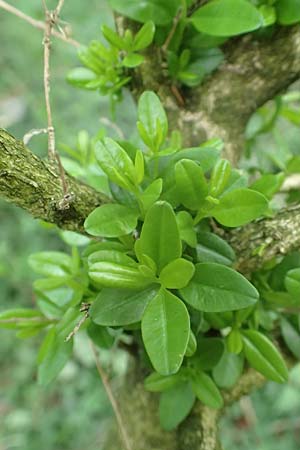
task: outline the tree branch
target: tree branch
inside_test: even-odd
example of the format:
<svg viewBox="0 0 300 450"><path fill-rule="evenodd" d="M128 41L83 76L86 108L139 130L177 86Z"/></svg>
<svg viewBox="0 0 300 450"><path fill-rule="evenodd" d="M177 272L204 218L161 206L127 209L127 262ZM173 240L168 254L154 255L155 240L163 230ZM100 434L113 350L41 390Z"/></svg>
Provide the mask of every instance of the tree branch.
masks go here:
<svg viewBox="0 0 300 450"><path fill-rule="evenodd" d="M85 219L90 212L102 203L109 202L108 198L81 182L67 175L66 179L69 189L68 199L63 193L59 175L57 171L57 167L43 161L33 154L22 142L18 141L4 130L0 129L0 196L12 203L24 209L34 217L57 225L62 228L79 232L83 232L83 224Z"/></svg>

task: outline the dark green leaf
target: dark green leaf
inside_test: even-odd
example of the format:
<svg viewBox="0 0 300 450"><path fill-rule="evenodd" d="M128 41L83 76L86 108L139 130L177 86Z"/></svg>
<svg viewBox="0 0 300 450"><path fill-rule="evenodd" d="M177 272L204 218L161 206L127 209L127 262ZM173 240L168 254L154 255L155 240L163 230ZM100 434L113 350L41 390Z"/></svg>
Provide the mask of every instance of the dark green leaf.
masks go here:
<svg viewBox="0 0 300 450"><path fill-rule="evenodd" d="M224 351L224 344L222 339L218 338L213 338L202 338L198 340L197 352L194 358L196 367L202 370L211 370L219 361Z"/></svg>
<svg viewBox="0 0 300 450"><path fill-rule="evenodd" d="M271 287L276 291L283 291L285 288L285 277L288 271L300 267L300 252L293 252L288 255L284 257L280 263L272 270L269 281Z"/></svg>
<svg viewBox="0 0 300 450"><path fill-rule="evenodd" d="M282 335L285 342L288 348L296 358L300 360L300 335L299 330L295 330L297 329L287 320L283 318L282 318L280 323Z"/></svg>
<svg viewBox="0 0 300 450"><path fill-rule="evenodd" d="M298 300L300 297L300 268L296 268L296 269L289 270L286 275L285 278L284 282L287 290L291 295L296 297Z"/></svg>
<svg viewBox="0 0 300 450"><path fill-rule="evenodd" d="M227 389L231 388L235 386L242 373L244 364L244 360L242 356L231 353L225 351L222 357L218 363L213 369L213 376L214 380L219 387Z"/></svg>
<svg viewBox="0 0 300 450"><path fill-rule="evenodd" d="M219 264L211 263L201 263L195 265L196 269L195 274L189 285L180 291L185 301L198 310L209 312L218 312L236 310L245 308L257 302L259 295L254 286L245 278L239 273L230 268Z"/></svg>
<svg viewBox="0 0 300 450"><path fill-rule="evenodd" d="M190 330L189 315L184 303L177 297L164 289L161 289L154 299L148 305L142 319L142 334L145 348L156 371L163 375L169 375L177 372L181 366L188 342Z"/></svg>
<svg viewBox="0 0 300 450"><path fill-rule="evenodd" d="M214 409L218 409L222 407L224 402L220 392L215 384L211 378L205 372L197 371L192 374L192 387L195 394L200 401L204 404Z"/></svg>
<svg viewBox="0 0 300 450"><path fill-rule="evenodd" d="M117 289L102 289L96 298L90 309L90 315L92 319L96 324L106 326L121 326L135 323L140 321L149 302L156 296L158 289L152 286L144 290L132 291Z"/></svg>
<svg viewBox="0 0 300 450"><path fill-rule="evenodd" d="M110 349L114 343L115 339L112 334L108 331L107 327L99 326L92 322L88 325L87 331L88 335L90 338L98 347L106 349Z"/></svg>
<svg viewBox="0 0 300 450"><path fill-rule="evenodd" d="M300 0L278 0L275 5L277 14L278 22L283 25L287 25L299 22L300 20Z"/></svg>
<svg viewBox="0 0 300 450"><path fill-rule="evenodd" d="M217 235L212 233L206 232L200 232L197 236L196 254L198 262L212 262L227 265L229 266L232 265L235 259L235 254L231 246L224 240Z"/></svg>
<svg viewBox="0 0 300 450"><path fill-rule="evenodd" d="M287 381L288 377L288 370L282 357L272 342L263 334L254 330L244 330L243 332L244 348L245 356L252 367L269 379L281 383Z"/></svg>
<svg viewBox="0 0 300 450"><path fill-rule="evenodd" d="M195 400L195 395L193 391L189 382L185 382L178 385L163 392L160 397L159 409L159 413L160 423L163 429L167 431L173 430L175 428L185 419L191 410L194 404Z"/></svg>
<svg viewBox="0 0 300 450"><path fill-rule="evenodd" d="M192 210L198 210L203 204L206 196L208 192L208 187L202 168L198 164L191 160L184 159L175 164L175 175L177 191L177 195L180 202L186 207Z"/></svg>
<svg viewBox="0 0 300 450"><path fill-rule="evenodd" d="M177 373L172 375L165 376L160 374L156 372L154 372L147 377L144 382L145 388L147 390L151 392L160 392L171 388L183 381L183 376L181 372L181 371Z"/></svg>

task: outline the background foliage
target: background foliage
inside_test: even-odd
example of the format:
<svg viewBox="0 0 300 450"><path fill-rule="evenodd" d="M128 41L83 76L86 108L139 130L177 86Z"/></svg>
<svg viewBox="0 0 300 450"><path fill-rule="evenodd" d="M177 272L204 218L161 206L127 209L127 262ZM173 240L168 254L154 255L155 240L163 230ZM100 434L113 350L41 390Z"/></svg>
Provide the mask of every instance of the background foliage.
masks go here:
<svg viewBox="0 0 300 450"><path fill-rule="evenodd" d="M0 348L2 396L0 410L3 420L0 420L0 449L19 448L23 450L69 448L73 450L83 446L92 450L98 448L105 425L105 420L110 414L110 408L101 387L91 358L85 356L87 343L78 335L75 362L69 363L57 382L47 389L37 386L35 361L37 344L34 340L16 341L12 332L1 330ZM30 129L44 127L45 115L42 82L41 35L24 23L18 21L17 34L15 26L17 19L3 13L0 19L2 49L0 66L4 68L0 86L0 118L4 117L1 109L10 101L12 113L10 123L3 123L14 135L21 136ZM264 450L284 448L292 450L299 447L300 400L299 395L299 372L295 372L288 386L270 384L252 396L252 402L258 419L249 423L249 407L242 410L236 405L223 425L224 444L231 448L234 440L236 448ZM31 274L26 259L30 253L47 249L61 250L65 248L55 231L45 230L24 213L1 202L0 212L2 236L0 245L1 309L15 305L30 306L32 301ZM52 99L57 127L58 141L71 146L75 143L77 130L85 129L94 135L104 124L99 123L102 117L110 118L108 101L91 93L76 91L65 82L66 72L78 62L75 51L62 43L56 43L53 58L52 78L53 82ZM248 158L244 158L243 165L251 170L263 162L268 169L278 170L291 152L297 154L299 150L295 144L295 129L299 130L299 111L295 113L295 125L289 125L287 134L286 120L281 117L279 122L274 120L265 128L259 126L272 108L272 104L254 118L248 129L249 143ZM100 35L100 23L112 24L111 14L105 4L92 0L93 15L78 1L66 5L64 13L72 25L75 36L84 43ZM116 123L129 137L132 133L136 114L130 97L126 94L123 103L118 105L116 112ZM37 2L31 0L17 5L32 16L42 19L42 10ZM124 360L121 354L114 357L114 372L120 376L124 367ZM38 152L45 147L45 139L41 136L32 140L32 148ZM269 157L267 149L273 148L280 157L276 162ZM280 134L281 126L285 128L284 143ZM106 120L110 135L116 132ZM31 52L24 52L23 42ZM108 358L104 351L102 358Z"/></svg>

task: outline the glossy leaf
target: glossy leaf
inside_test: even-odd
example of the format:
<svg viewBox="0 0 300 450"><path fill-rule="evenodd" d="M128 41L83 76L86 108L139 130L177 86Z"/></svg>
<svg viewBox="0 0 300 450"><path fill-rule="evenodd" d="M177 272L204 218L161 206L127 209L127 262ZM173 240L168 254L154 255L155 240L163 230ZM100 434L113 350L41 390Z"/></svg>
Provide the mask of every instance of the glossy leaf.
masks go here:
<svg viewBox="0 0 300 450"><path fill-rule="evenodd" d="M192 376L192 388L195 394L200 401L204 404L214 409L218 409L222 407L224 402L220 392L211 377L205 373L201 371L195 371Z"/></svg>
<svg viewBox="0 0 300 450"><path fill-rule="evenodd" d="M127 68L134 68L140 65L144 60L144 56L135 53L131 53L127 55L126 55L122 61L122 65Z"/></svg>
<svg viewBox="0 0 300 450"><path fill-rule="evenodd" d="M181 371L177 373L172 375L165 376L160 374L156 372L154 372L147 377L146 378L144 382L145 389L151 392L161 392L165 390L169 389L175 386L179 383L180 383L184 380L184 376L183 375L182 376Z"/></svg>
<svg viewBox="0 0 300 450"><path fill-rule="evenodd" d="M181 241L175 215L171 206L166 202L161 201L154 204L147 212L139 240L139 252L148 255L155 262L159 271L171 261L180 257L181 255Z"/></svg>
<svg viewBox="0 0 300 450"><path fill-rule="evenodd" d="M195 274L188 286L184 288L180 291L185 301L199 311L214 312L231 311L248 307L256 303L259 297L258 293L254 286L245 278L239 273L230 268L219 264L211 263L201 263L195 265L196 269Z"/></svg>
<svg viewBox="0 0 300 450"><path fill-rule="evenodd" d="M264 375L268 379L281 383L287 381L288 377L288 370L282 357L272 342L263 334L254 330L243 330L244 350L245 356L251 366Z"/></svg>
<svg viewBox="0 0 300 450"><path fill-rule="evenodd" d="M162 191L163 183L161 178L157 178L159 179L154 180L144 191L140 196L141 201L143 205L145 211L147 212L150 207L158 200Z"/></svg>
<svg viewBox="0 0 300 450"><path fill-rule="evenodd" d="M195 400L195 395L193 391L189 382L185 382L178 385L163 392L160 397L159 410L159 417L161 426L165 431L170 431L177 427L187 416L191 410L194 404Z"/></svg>
<svg viewBox="0 0 300 450"><path fill-rule="evenodd" d="M184 241L190 246L192 247L196 247L197 241L196 231L195 230L192 216L186 211L180 211L176 216L177 223L179 228L180 238Z"/></svg>
<svg viewBox="0 0 300 450"><path fill-rule="evenodd" d="M197 235L196 256L198 262L208 262L217 263L230 266L232 265L235 259L235 254L231 246L227 242L217 235L213 233L207 232L201 232Z"/></svg>
<svg viewBox="0 0 300 450"><path fill-rule="evenodd" d="M133 291L117 289L102 289L100 293L97 296L90 309L90 314L91 318L96 324L104 326L121 326L135 323L140 321L148 304L157 294L158 288L151 286L146 289Z"/></svg>
<svg viewBox="0 0 300 450"><path fill-rule="evenodd" d="M177 372L181 366L188 342L190 330L189 315L184 303L177 297L164 289L161 289L154 299L151 301L147 307L142 320L142 336L145 347L153 366L157 372L163 375L169 375Z"/></svg>
<svg viewBox="0 0 300 450"><path fill-rule="evenodd" d="M157 95L153 92L149 91L145 91L139 99L138 106L138 119L144 128L150 140L154 146L159 145L163 142L166 137L168 130L168 120L164 109Z"/></svg>
<svg viewBox="0 0 300 450"><path fill-rule="evenodd" d="M159 279L162 284L165 288L172 289L179 289L184 287L188 284L194 273L195 269L193 263L182 258L179 258L172 261L162 269Z"/></svg>
<svg viewBox="0 0 300 450"><path fill-rule="evenodd" d="M289 293L299 299L300 297L300 268L296 268L288 271L285 277L284 283L286 288Z"/></svg>
<svg viewBox="0 0 300 450"><path fill-rule="evenodd" d="M134 20L140 22L148 22L149 20L153 21L156 25L165 25L171 22L175 16L178 8L181 4L179 0L164 0L164 2L157 0L145 0L142 2L135 0L127 0L125 3L124 0L109 0L109 4L113 9L121 14Z"/></svg>
<svg viewBox="0 0 300 450"><path fill-rule="evenodd" d="M224 37L237 35L258 29L263 23L262 17L258 10L248 0L213 0L198 9L193 15L191 21L198 31L215 36L224 36Z"/></svg>
<svg viewBox="0 0 300 450"><path fill-rule="evenodd" d="M237 227L250 222L266 213L268 209L268 201L263 195L258 192L245 188L241 188L224 194L220 199L220 203L213 208L210 213L217 221L223 225L230 227Z"/></svg>
<svg viewBox="0 0 300 450"><path fill-rule="evenodd" d="M210 195L217 197L218 196L223 192L229 180L231 172L231 166L228 160L222 159L220 159L216 164L212 172L211 178L210 181Z"/></svg>
<svg viewBox="0 0 300 450"><path fill-rule="evenodd" d="M105 237L117 237L131 233L137 227L138 212L126 206L117 204L109 204L105 205L102 205L91 212L85 221L84 226L86 231L91 235Z"/></svg>
<svg viewBox="0 0 300 450"><path fill-rule="evenodd" d="M106 174L110 180L125 189L132 190L135 183L135 177L136 175L134 165L132 161L124 149L115 141L109 138L104 138L103 141L98 141L95 146L95 154L98 162L101 168Z"/></svg>
<svg viewBox="0 0 300 450"><path fill-rule="evenodd" d="M153 39L155 31L155 26L153 22L152 21L148 21L143 25L135 36L134 39L133 46L133 50L136 51L142 50L149 46L151 43Z"/></svg>
<svg viewBox="0 0 300 450"><path fill-rule="evenodd" d="M193 161L187 159L183 159L175 165L175 175L178 199L184 206L192 210L197 210L202 206L206 196L208 192L208 187L203 171L199 165Z"/></svg>
<svg viewBox="0 0 300 450"><path fill-rule="evenodd" d="M227 350L231 353L239 354L242 351L243 347L243 343L242 336L239 329L233 328L228 335L226 339L226 344Z"/></svg>

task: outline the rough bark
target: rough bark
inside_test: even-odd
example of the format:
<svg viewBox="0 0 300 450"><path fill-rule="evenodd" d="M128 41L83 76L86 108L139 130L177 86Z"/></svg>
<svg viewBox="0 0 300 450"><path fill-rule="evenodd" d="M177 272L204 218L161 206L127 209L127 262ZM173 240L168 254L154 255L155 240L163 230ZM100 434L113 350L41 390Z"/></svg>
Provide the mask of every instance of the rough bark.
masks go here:
<svg viewBox="0 0 300 450"><path fill-rule="evenodd" d="M62 228L79 232L83 231L83 224L85 219L90 212L102 203L109 200L83 183L67 175L66 180L68 188L68 194L64 195L58 170L56 166L51 165L47 162L42 160L35 155L19 141L4 130L0 129L0 196L10 202L26 210L34 217L57 225Z"/></svg>

